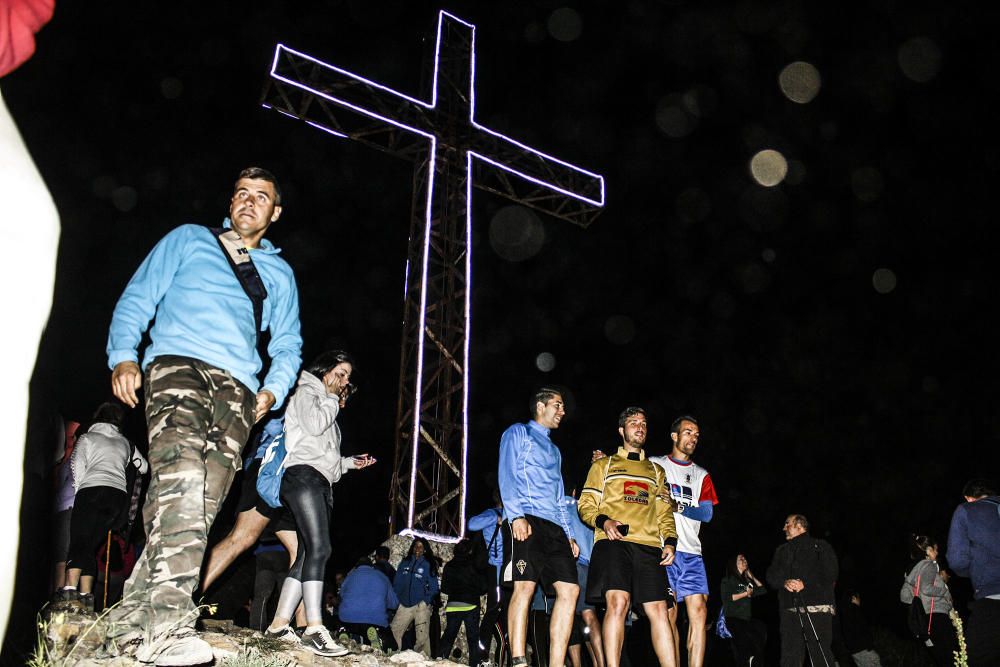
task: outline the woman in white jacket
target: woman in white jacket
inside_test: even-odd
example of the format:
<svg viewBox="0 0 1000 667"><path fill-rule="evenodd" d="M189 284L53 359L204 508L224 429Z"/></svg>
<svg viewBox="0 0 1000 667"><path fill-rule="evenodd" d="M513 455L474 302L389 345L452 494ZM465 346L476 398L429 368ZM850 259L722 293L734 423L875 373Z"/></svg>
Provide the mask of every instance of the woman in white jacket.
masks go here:
<svg viewBox="0 0 1000 667"><path fill-rule="evenodd" d="M132 448L128 440L120 431L125 412L121 404L108 402L101 405L94 414L94 423L77 441L70 460L75 489L75 496L70 526L70 544L66 567L65 585L58 596L62 600L80 600L84 608L93 611L94 603L92 588L97 569L96 553L109 531L122 525L128 512L129 492L126 488L126 468L131 465L137 467L139 475L148 471L148 463L139 451Z"/></svg>
<svg viewBox="0 0 1000 667"><path fill-rule="evenodd" d="M948 584L948 573L938 565L938 545L933 538L923 535L911 535L910 546L910 554L915 563L905 577L900 592L900 598L903 603L910 604L914 597L918 596L929 619L929 637L925 642L935 662L942 667L950 667L954 663L952 652L958 648L956 634L948 613L954 608Z"/></svg>
<svg viewBox="0 0 1000 667"><path fill-rule="evenodd" d="M353 390L350 380L353 369L352 359L346 352L335 350L323 354L302 372L285 414L285 442L287 453L280 494L281 504L293 513L297 527L298 553L281 590L275 616L265 635L295 642L299 641L288 623L301 599L308 623L300 641L316 654L330 657L347 654L347 649L335 643L322 622L323 583L326 565L331 552L329 528L332 504L332 486L349 470L364 468L376 462L366 454L344 458L340 454L341 433L335 420Z"/></svg>

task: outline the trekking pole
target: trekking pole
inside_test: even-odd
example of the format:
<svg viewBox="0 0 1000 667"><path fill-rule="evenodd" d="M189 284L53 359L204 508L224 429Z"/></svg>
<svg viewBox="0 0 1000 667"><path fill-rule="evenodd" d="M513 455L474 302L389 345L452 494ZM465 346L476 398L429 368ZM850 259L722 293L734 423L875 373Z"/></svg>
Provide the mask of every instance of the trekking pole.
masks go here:
<svg viewBox="0 0 1000 667"><path fill-rule="evenodd" d="M811 652L808 651L808 640L805 632L805 628L800 614L804 613L808 621L816 644L824 658L824 663L826 667L831 667L825 651L819 640L818 633L807 607L802 603L802 599L800 593L796 593L796 606L799 613L799 620L803 635L803 638L806 643L807 652L809 655L811 664L815 665Z"/></svg>
<svg viewBox="0 0 1000 667"><path fill-rule="evenodd" d="M104 587L102 609L106 609L108 597L109 579L110 552L111 544L111 531L109 528L107 538L106 558L104 580Z"/></svg>

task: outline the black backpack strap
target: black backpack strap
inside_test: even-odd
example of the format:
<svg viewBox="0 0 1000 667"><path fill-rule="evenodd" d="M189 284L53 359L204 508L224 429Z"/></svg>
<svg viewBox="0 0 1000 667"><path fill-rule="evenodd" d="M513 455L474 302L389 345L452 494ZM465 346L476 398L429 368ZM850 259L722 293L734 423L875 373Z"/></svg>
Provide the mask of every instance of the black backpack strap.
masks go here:
<svg viewBox="0 0 1000 667"><path fill-rule="evenodd" d="M496 523L495 529L492 536L490 541L487 547L487 554L490 554L495 543L498 533L499 533L500 525ZM498 511L498 517L502 515Z"/></svg>
<svg viewBox="0 0 1000 667"><path fill-rule="evenodd" d="M268 296L266 288L241 238L235 230L222 228L211 228L211 232L215 235L234 273L246 294L252 302L255 322L255 333L259 334L262 329L263 302Z"/></svg>

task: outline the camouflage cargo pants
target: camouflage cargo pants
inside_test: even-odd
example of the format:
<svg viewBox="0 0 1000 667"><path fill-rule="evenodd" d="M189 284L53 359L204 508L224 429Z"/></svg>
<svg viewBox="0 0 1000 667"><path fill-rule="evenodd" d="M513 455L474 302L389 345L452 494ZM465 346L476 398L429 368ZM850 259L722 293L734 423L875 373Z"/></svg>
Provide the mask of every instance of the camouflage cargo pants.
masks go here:
<svg viewBox="0 0 1000 667"><path fill-rule="evenodd" d="M149 445L150 482L143 511L147 543L125 587L123 604L111 614L112 636L144 628L159 633L175 627L193 627L198 617L192 595L197 586L209 530L240 466L240 454L253 423L255 396L229 373L194 359L176 356L160 356L147 367L144 384Z"/></svg>

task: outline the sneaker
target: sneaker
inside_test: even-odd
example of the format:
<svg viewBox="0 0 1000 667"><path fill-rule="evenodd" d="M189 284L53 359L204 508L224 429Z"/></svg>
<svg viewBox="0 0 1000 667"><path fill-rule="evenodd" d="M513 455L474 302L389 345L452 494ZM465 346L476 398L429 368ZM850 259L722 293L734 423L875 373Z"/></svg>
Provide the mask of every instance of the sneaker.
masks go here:
<svg viewBox="0 0 1000 667"><path fill-rule="evenodd" d="M320 656L333 657L343 656L349 653L348 649L336 643L332 638L329 632L324 626L314 631L304 633L302 637L302 642L304 646Z"/></svg>
<svg viewBox="0 0 1000 667"><path fill-rule="evenodd" d="M85 611L90 612L94 612L95 598L93 593L89 593L87 594L80 594L78 599L80 604Z"/></svg>
<svg viewBox="0 0 1000 667"><path fill-rule="evenodd" d="M170 636L153 644L145 644L137 651L135 656L139 661L159 667L188 667L210 663L214 657L211 645L193 633L187 633L179 636Z"/></svg>
<svg viewBox="0 0 1000 667"><path fill-rule="evenodd" d="M302 641L297 633L292 628L289 624L280 629L273 631L269 628L265 629L263 635L267 638L274 639L291 644L300 644Z"/></svg>
<svg viewBox="0 0 1000 667"><path fill-rule="evenodd" d="M372 648L376 650L381 651L383 647L378 631L377 627L368 627L366 635Z"/></svg>

